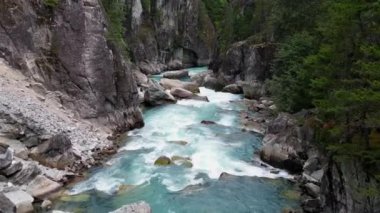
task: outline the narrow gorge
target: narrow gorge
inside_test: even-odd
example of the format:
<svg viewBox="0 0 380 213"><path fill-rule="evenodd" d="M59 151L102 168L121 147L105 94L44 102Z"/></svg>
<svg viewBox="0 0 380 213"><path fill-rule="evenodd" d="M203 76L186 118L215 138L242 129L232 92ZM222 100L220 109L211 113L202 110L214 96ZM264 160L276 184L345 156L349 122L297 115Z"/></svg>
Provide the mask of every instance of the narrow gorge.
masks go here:
<svg viewBox="0 0 380 213"><path fill-rule="evenodd" d="M115 212L119 213L252 212L274 213L279 212L380 213L380 91L379 87L380 5L374 1L362 2L346 1L215 0L0 0L0 212L8 213L41 212Z"/></svg>

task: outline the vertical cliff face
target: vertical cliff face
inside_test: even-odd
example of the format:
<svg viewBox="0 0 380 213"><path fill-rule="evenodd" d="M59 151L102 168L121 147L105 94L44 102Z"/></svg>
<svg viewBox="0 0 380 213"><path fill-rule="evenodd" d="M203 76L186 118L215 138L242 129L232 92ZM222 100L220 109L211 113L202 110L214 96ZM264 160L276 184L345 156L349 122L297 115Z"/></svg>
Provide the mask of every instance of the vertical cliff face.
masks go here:
<svg viewBox="0 0 380 213"><path fill-rule="evenodd" d="M123 59L117 49L106 39L107 23L103 8L98 0L87 0L79 1L69 0L61 1L57 4L49 4L41 0L5 0L0 2L0 56L4 58L13 66L23 70L25 75L40 83L48 90L55 91L62 103L67 107L75 110L81 118L94 119L111 126L115 130L122 131L143 125L141 114L138 108L138 100L137 89L130 64Z"/></svg>
<svg viewBox="0 0 380 213"><path fill-rule="evenodd" d="M159 72L165 69L171 69L176 68L173 64L173 60L184 66L199 66L209 64L214 53L216 45L216 34L212 23L201 0L194 0L190 1L186 0L171 1L155 0L127 0L127 22L128 28L126 37L129 44L133 59L145 72ZM153 68L147 70L149 66Z"/></svg>
<svg viewBox="0 0 380 213"><path fill-rule="evenodd" d="M380 208L380 198L376 191L379 187L379 183L363 166L363 164L360 159L344 159L346 160L330 161L324 176L321 183L322 203L324 207L324 212L362 212L364 213L379 212Z"/></svg>

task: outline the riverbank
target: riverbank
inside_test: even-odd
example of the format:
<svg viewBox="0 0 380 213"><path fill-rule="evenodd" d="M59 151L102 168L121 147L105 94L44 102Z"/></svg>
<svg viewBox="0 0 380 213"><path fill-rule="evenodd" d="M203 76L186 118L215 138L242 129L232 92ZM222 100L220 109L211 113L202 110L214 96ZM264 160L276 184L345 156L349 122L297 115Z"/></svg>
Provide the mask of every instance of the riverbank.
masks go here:
<svg viewBox="0 0 380 213"><path fill-rule="evenodd" d="M29 80L17 70L8 66L4 61L0 61L0 130L1 158L0 162L1 196L5 196L4 200L11 199L5 206L0 206L2 210L23 206L27 209L33 209L32 202L41 202L47 198L50 193L57 191L73 178L80 176L81 172L101 163L103 157L116 152L111 139L112 131L103 126L89 120L84 120L78 117L75 112L63 106L60 100L62 93L46 91L42 85ZM12 199L12 193L20 194L27 198L26 201Z"/></svg>

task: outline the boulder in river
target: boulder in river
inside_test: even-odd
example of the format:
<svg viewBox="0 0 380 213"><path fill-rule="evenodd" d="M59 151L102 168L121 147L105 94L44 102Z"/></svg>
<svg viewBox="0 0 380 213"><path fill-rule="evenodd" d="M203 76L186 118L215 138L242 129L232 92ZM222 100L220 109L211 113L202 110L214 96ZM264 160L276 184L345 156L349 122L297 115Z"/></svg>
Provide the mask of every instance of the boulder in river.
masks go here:
<svg viewBox="0 0 380 213"><path fill-rule="evenodd" d="M161 166L167 166L171 164L172 163L171 159L165 156L160 156L154 163L154 165Z"/></svg>
<svg viewBox="0 0 380 213"><path fill-rule="evenodd" d="M150 213L152 212L151 208L147 202L142 201L140 202L134 203L122 206L122 207L114 211L108 213Z"/></svg>
<svg viewBox="0 0 380 213"><path fill-rule="evenodd" d="M173 79L162 78L160 81L160 84L166 89L178 88L182 88L192 92L194 93L198 93L199 91L199 87L196 83L192 82L184 82L179 80Z"/></svg>
<svg viewBox="0 0 380 213"><path fill-rule="evenodd" d="M190 158L189 157L173 156L172 155L171 161L178 165L185 166L183 167L189 168L193 167L193 165Z"/></svg>
<svg viewBox="0 0 380 213"><path fill-rule="evenodd" d="M177 141L168 141L168 143L176 144L179 145L183 145L184 146L188 144L188 142L186 141L179 140Z"/></svg>
<svg viewBox="0 0 380 213"><path fill-rule="evenodd" d="M149 80L149 85L147 89L144 94L144 100L146 104L153 106L157 106L170 103L174 103L177 101L176 100L170 93L166 92L164 88L157 82L153 80Z"/></svg>
<svg viewBox="0 0 380 213"><path fill-rule="evenodd" d="M187 99L192 97L194 94L191 92L185 89L181 88L172 88L170 91L170 92L174 97Z"/></svg>
<svg viewBox="0 0 380 213"><path fill-rule="evenodd" d="M242 94L243 92L242 88L236 84L231 84L226 86L221 90L224 92L226 92L234 94Z"/></svg>
<svg viewBox="0 0 380 213"><path fill-rule="evenodd" d="M189 77L189 72L186 70L178 70L174 71L168 71L163 73L163 77L165 78L172 79L179 79Z"/></svg>
<svg viewBox="0 0 380 213"><path fill-rule="evenodd" d="M210 125L217 124L213 121L203 120L202 119L201 124L208 125Z"/></svg>

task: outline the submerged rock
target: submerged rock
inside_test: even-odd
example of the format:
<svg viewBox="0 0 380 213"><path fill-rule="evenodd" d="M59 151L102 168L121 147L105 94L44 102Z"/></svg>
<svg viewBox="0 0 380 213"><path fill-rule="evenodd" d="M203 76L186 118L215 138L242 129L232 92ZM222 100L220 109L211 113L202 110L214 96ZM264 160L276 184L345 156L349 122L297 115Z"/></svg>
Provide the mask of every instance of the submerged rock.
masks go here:
<svg viewBox="0 0 380 213"><path fill-rule="evenodd" d="M179 140L180 141L168 141L168 143L171 143L179 145L183 145L184 146L188 144L188 142L187 141L183 141Z"/></svg>
<svg viewBox="0 0 380 213"><path fill-rule="evenodd" d="M172 155L171 161L178 165L184 166L184 167L188 168L192 168L193 166L193 165L190 158L189 157L173 156Z"/></svg>
<svg viewBox="0 0 380 213"><path fill-rule="evenodd" d="M89 200L90 199L90 195L85 193L81 193L83 194L71 195L65 195L61 197L60 198L61 201L68 202L77 202L75 203L81 202L85 202Z"/></svg>
<svg viewBox="0 0 380 213"><path fill-rule="evenodd" d="M213 121L203 120L202 119L201 124L208 125L212 125L217 123Z"/></svg>
<svg viewBox="0 0 380 213"><path fill-rule="evenodd" d="M152 212L151 208L148 203L144 202L146 201L141 201L141 202L129 204L122 207L109 213L150 213Z"/></svg>
<svg viewBox="0 0 380 213"><path fill-rule="evenodd" d="M167 166L171 164L172 163L171 159L165 156L160 156L154 163L154 165L163 166Z"/></svg>

